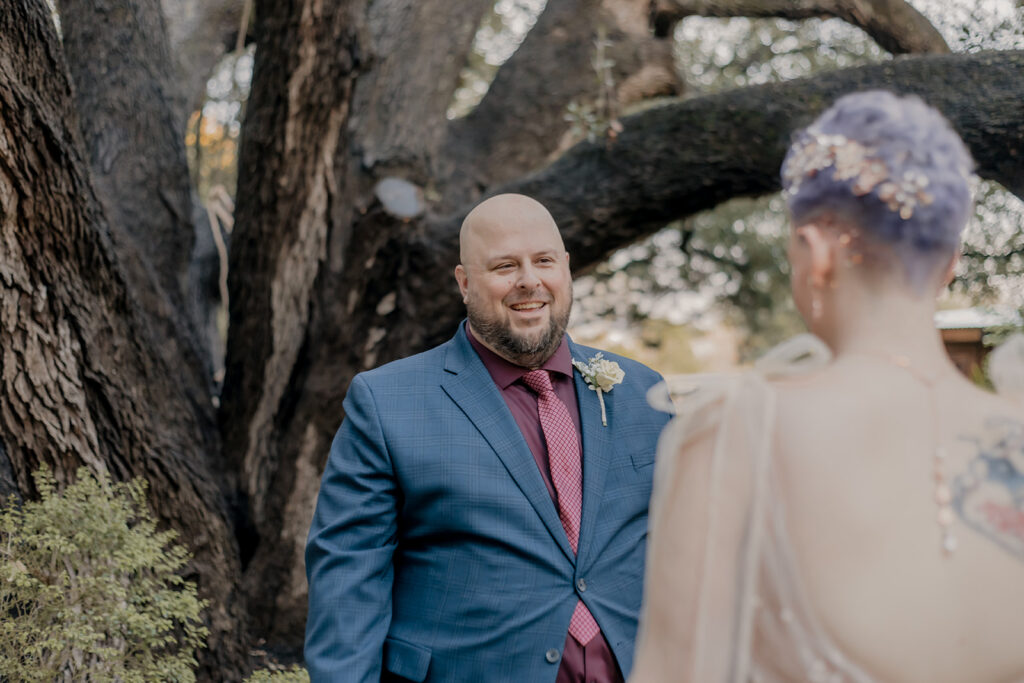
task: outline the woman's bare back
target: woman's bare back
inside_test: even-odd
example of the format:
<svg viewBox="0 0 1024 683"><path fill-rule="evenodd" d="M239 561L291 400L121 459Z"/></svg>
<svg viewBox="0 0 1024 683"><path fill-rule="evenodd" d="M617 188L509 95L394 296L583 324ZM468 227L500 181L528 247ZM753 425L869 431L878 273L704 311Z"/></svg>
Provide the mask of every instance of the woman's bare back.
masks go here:
<svg viewBox="0 0 1024 683"><path fill-rule="evenodd" d="M879 358L847 358L808 378L777 383L778 407L774 465L778 492L794 560L811 612L836 646L878 681L1024 681L1024 651L1019 642L1024 629L1024 409L977 388L954 373L924 379ZM951 552L944 548L944 528L956 546ZM938 519L952 510L953 523L945 527Z"/></svg>

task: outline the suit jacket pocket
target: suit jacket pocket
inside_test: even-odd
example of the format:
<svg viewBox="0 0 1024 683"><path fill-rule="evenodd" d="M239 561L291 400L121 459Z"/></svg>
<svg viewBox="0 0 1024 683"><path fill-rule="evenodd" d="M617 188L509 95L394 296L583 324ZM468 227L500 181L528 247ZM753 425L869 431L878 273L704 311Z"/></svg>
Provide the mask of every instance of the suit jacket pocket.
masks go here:
<svg viewBox="0 0 1024 683"><path fill-rule="evenodd" d="M655 460L655 449L653 449L636 452L630 456L635 469L638 470L653 464Z"/></svg>
<svg viewBox="0 0 1024 683"><path fill-rule="evenodd" d="M420 683L425 680L428 670L431 657L431 650L405 641L392 638L386 638L383 651L384 669L391 673L413 682Z"/></svg>

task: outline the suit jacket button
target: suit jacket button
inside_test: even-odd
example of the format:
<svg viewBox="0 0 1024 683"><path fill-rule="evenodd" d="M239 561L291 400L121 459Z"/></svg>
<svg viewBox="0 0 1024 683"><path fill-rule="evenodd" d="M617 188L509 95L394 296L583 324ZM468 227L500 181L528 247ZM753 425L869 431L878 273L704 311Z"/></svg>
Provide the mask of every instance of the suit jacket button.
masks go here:
<svg viewBox="0 0 1024 683"><path fill-rule="evenodd" d="M556 649L553 648L546 651L545 657L546 661L553 664L558 662L560 658L560 652Z"/></svg>
<svg viewBox="0 0 1024 683"><path fill-rule="evenodd" d="M584 578L579 578L576 583L577 589L578 587L579 592L584 592L587 590L587 586L586 582Z"/></svg>

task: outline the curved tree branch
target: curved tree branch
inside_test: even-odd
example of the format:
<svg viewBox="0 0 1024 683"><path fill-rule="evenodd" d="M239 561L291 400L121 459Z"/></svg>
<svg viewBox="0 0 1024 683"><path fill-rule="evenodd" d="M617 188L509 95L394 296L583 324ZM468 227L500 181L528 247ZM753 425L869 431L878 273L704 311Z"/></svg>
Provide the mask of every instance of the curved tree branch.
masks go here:
<svg viewBox="0 0 1024 683"><path fill-rule="evenodd" d="M548 207L561 227L576 270L585 269L606 257L610 252L658 230L669 222L712 208L730 198L763 194L779 190L779 169L792 132L808 123L841 94L878 87L919 96L945 114L969 146L982 176L996 181L1024 199L1024 78L1024 50L957 55L906 57L883 64L839 70L805 79L734 90L657 107L623 119L624 130L613 143L579 144L546 169L496 190L531 195ZM430 224L424 242L439 245L448 254L437 258L438 263L456 262L457 232L465 211Z"/></svg>
<svg viewBox="0 0 1024 683"><path fill-rule="evenodd" d="M781 18L796 20L819 17L836 17L862 29L882 47L895 54L914 53L949 53L949 48L942 36L923 15L903 0L653 0L652 18L658 34L667 35L675 23L688 16L720 17Z"/></svg>
<svg viewBox="0 0 1024 683"><path fill-rule="evenodd" d="M942 112L964 139L976 159L979 174L1000 183L1024 199L1024 81L1018 76L1024 69L1024 51L1002 52L903 58L890 63L837 71L811 78L737 90L657 108L624 120L625 129L613 146L581 144L545 170L504 189L533 195L552 210L574 255L574 264L580 269L602 259L613 250L653 232L669 222L711 208L730 198L762 194L780 189L778 172L792 131L807 124L841 94L878 87L919 96ZM584 177L608 179L598 186L580 181Z"/></svg>
<svg viewBox="0 0 1024 683"><path fill-rule="evenodd" d="M452 122L439 164L444 167L437 174L450 179L444 190L447 208L474 199L487 188L531 172L556 155L570 126L565 116L570 102L593 103L601 92L601 69L594 66L599 31L605 32L605 56L611 63L608 71L616 87L611 109L655 95L674 95L682 91L682 84L674 69L671 41L651 37L647 21L648 0L551 0L517 51L499 70L484 99L468 116Z"/></svg>
<svg viewBox="0 0 1024 683"><path fill-rule="evenodd" d="M579 144L543 170L495 189L493 193L517 192L534 197L550 210L561 229L576 273L597 264L615 250L651 234L671 222L704 211L734 197L759 195L779 190L779 170L792 132L807 124L842 94L876 87L918 95L945 114L972 150L980 175L998 182L1024 199L1024 81L1018 76L1024 68L1024 50L970 54L905 57L884 64L839 70L804 79L747 88L667 104L621 119L625 130L612 142ZM454 286L425 299L416 293L430 290L431 284L449 278L458 258L458 229L471 204L451 215L429 219L418 236L403 246L413 268L400 284L403 314L418 322L417 338L410 349L397 340L394 358L450 336L464 312Z"/></svg>

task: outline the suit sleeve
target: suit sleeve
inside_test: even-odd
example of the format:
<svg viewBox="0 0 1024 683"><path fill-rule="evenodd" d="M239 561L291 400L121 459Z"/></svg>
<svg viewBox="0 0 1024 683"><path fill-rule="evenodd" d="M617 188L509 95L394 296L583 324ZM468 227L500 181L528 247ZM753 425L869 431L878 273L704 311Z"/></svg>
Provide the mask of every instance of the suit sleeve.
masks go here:
<svg viewBox="0 0 1024 683"><path fill-rule="evenodd" d="M306 629L305 658L312 682L342 680L356 682L380 681L383 646L392 616L393 553L396 543L399 496L374 397L363 376L354 377L344 403L346 416L333 442L323 477L305 553L309 593L309 607Z"/></svg>

